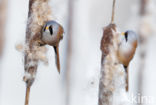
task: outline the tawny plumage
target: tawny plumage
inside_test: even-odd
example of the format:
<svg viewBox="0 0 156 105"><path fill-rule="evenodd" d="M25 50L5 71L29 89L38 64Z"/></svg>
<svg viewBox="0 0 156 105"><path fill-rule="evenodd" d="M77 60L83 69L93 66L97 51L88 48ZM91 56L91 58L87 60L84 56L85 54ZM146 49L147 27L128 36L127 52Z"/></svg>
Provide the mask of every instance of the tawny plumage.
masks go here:
<svg viewBox="0 0 156 105"><path fill-rule="evenodd" d="M129 77L128 72L129 72L128 69L129 64L133 57L135 53L137 46L137 41L138 43L137 38L137 36L135 32L131 31L126 31L125 34L124 32L122 37L121 35L121 41L119 45L118 53L117 53L119 61L122 63L125 69L127 75L126 82L126 91L128 91L128 83L129 85L128 80Z"/></svg>
<svg viewBox="0 0 156 105"><path fill-rule="evenodd" d="M53 46L55 53L56 64L58 72L60 73L60 66L59 51L59 44L60 40L64 39L63 38L63 35L64 31L62 26L58 23L55 21L50 21L46 22L46 23L43 28L42 33L41 39L43 43L44 44L42 45L47 44L51 46Z"/></svg>

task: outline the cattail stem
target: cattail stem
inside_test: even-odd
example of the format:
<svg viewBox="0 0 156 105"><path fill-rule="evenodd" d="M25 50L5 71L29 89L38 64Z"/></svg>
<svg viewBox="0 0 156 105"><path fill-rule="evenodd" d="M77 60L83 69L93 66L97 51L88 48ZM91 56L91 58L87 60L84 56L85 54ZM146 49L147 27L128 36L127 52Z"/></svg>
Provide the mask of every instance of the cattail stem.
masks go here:
<svg viewBox="0 0 156 105"><path fill-rule="evenodd" d="M101 42L102 59L101 60L101 69L99 85L99 98L98 105L125 105L127 104L126 100L121 100L123 96L121 95L125 92L126 93L125 89L126 83L126 72L125 72L123 67L121 63L120 63L116 54L118 50L118 38L119 36L116 30L116 25L114 24L110 24L104 28L103 36ZM116 102L112 101L114 100L118 101Z"/></svg>
<svg viewBox="0 0 156 105"><path fill-rule="evenodd" d="M26 92L25 101L25 105L29 105L29 101L30 91L30 86L27 86L26 88Z"/></svg>
<svg viewBox="0 0 156 105"><path fill-rule="evenodd" d="M115 6L116 0L113 0L112 11L111 23L113 24L114 23L115 11Z"/></svg>
<svg viewBox="0 0 156 105"><path fill-rule="evenodd" d="M140 7L140 14L143 15L146 13L146 6L149 0L141 0L140 3L141 4Z"/></svg>
<svg viewBox="0 0 156 105"><path fill-rule="evenodd" d="M112 13L111 23L103 29L103 36L101 42L101 47L100 47L102 52L101 63L101 68L99 86L99 90L98 105L126 105L128 102L125 100L121 100L123 96L122 94L125 92L126 94L125 85L126 87L126 73L124 70L123 66L120 62L117 55L119 42L119 33L117 32L117 28L115 24L114 23L115 8L115 4L116 0L113 0ZM124 89L125 91L123 91Z"/></svg>
<svg viewBox="0 0 156 105"><path fill-rule="evenodd" d="M75 1L71 0L68 0L68 26L67 30L68 28L67 33L68 37L67 35L68 39L67 48L67 53L66 58L67 56L66 60L67 58L66 67L66 97L65 95L66 99L66 105L70 105L70 93L71 95L70 90L70 80L71 82L70 78L71 74L70 76L71 68L71 63L72 49L72 37L73 31L72 33L73 27L73 10L74 12L73 8L74 10L73 3Z"/></svg>
<svg viewBox="0 0 156 105"><path fill-rule="evenodd" d="M41 47L39 46L40 42L43 42L40 40L41 36L41 32L42 28L46 21L52 20L51 19L51 9L49 5L48 4L49 0L29 0L29 8L27 24L26 33L26 42L25 40L26 46L24 56L24 64L25 74L23 78L24 81L26 82L27 88L25 100L25 104L27 105L29 100L30 87L31 87L35 79L36 73L37 73L38 63L40 59L42 62L41 57L43 54L44 56L46 52L42 49L45 49L45 47Z"/></svg>
<svg viewBox="0 0 156 105"><path fill-rule="evenodd" d="M145 64L146 59L147 49L148 48L147 43L149 37L147 33L144 33L143 29L141 29L147 25L147 23L144 23L144 19L145 20L147 19L145 17L145 19L143 18L148 14L147 12L147 8L149 1L150 0L140 0L140 14L139 14L141 18L140 17L141 22L140 20L141 25L140 25L138 30L139 36L139 40L140 44L139 47L140 45L139 53L140 57L139 55L139 66L138 70L139 68L138 79L139 83L138 84L138 92L139 90L140 94L143 94L143 83L144 77L143 75L145 71L145 67L146 63ZM142 103L138 103L138 105L142 105Z"/></svg>

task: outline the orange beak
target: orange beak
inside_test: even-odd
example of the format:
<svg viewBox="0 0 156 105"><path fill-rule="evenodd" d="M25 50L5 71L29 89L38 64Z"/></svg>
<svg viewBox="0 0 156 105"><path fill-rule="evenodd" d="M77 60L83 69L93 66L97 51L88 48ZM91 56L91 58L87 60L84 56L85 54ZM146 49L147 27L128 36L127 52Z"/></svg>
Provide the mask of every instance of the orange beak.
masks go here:
<svg viewBox="0 0 156 105"><path fill-rule="evenodd" d="M50 29L48 28L50 27L46 26L46 30Z"/></svg>
<svg viewBox="0 0 156 105"><path fill-rule="evenodd" d="M125 35L125 32L122 32L121 35Z"/></svg>

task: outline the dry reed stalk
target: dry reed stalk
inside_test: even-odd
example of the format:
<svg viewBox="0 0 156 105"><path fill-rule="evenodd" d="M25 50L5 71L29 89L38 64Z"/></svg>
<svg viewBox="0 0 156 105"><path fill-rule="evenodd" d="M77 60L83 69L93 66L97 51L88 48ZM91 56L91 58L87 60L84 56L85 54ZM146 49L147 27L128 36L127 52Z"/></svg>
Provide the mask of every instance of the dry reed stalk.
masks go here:
<svg viewBox="0 0 156 105"><path fill-rule="evenodd" d="M143 76L145 65L146 55L147 51L146 53L147 45L146 47L147 43L146 36L144 33L145 32L140 31L142 30L142 26L140 26L139 29L139 33L140 41L139 39L140 45L140 47L139 54L140 52L139 56L140 54L139 62L140 60L139 69L139 77L138 75L139 81L138 90L142 93L143 80L142 82L143 78ZM141 4L140 7L140 14L141 18L146 15L146 11L147 3L148 0L141 0L140 3Z"/></svg>
<svg viewBox="0 0 156 105"><path fill-rule="evenodd" d="M26 47L24 57L24 64L25 74L23 78L23 79L26 83L26 88L27 86L26 92L26 96L25 105L28 105L29 96L30 88L32 85L35 79L35 76L37 72L38 62L41 61L39 60L44 61L45 54L46 52L46 48L44 47L40 47L39 44L41 35L41 31L43 26L46 21L51 20L51 9L49 5L48 4L49 0L29 0L29 8L27 24L26 33Z"/></svg>
<svg viewBox="0 0 156 105"><path fill-rule="evenodd" d="M29 103L30 90L30 87L27 87L26 90L25 103L25 105L28 105Z"/></svg>
<svg viewBox="0 0 156 105"><path fill-rule="evenodd" d="M138 88L138 92L139 90L140 94L143 94L143 82L144 78L143 73L144 75L145 68L146 62L145 64L146 59L147 51L148 46L147 45L149 39L148 37L150 36L148 36L150 32L146 32L147 30L150 31L148 30L149 26L148 28L148 23L146 21L148 20L146 20L148 16L148 9L147 11L148 4L150 0L140 0L140 22L138 31L139 35L139 41L140 45L138 46L140 46L139 53L139 66L138 81L139 81ZM139 105L143 104L141 103L139 103Z"/></svg>
<svg viewBox="0 0 156 105"><path fill-rule="evenodd" d="M73 27L72 23L73 25L73 10L74 12L73 7L73 3L74 1L73 0L69 0L68 3L68 28L67 33L68 37L67 41L68 39L67 48L67 54L66 58L67 56L66 60L67 58L66 67L66 105L70 105L70 77L71 67L71 63L72 49L72 37L73 31L72 33Z"/></svg>
<svg viewBox="0 0 156 105"><path fill-rule="evenodd" d="M111 23L113 24L114 23L115 13L115 8L116 0L113 0L112 11Z"/></svg>
<svg viewBox="0 0 156 105"><path fill-rule="evenodd" d="M119 33L117 32L117 28L115 24L114 23L115 4L115 0L113 2L113 6L112 15L111 24L110 24L104 28L103 35L101 42L102 59L101 60L101 69L99 85L99 96L98 105L125 105L127 104L127 100L123 98L126 97L126 93L125 89L126 83L126 74L124 70L123 66L119 61L117 56L117 52L119 43ZM125 96L122 95L124 94Z"/></svg>
<svg viewBox="0 0 156 105"><path fill-rule="evenodd" d="M0 3L0 56L1 58L4 44L4 37L5 31L4 33L5 27L6 18L7 6L7 0L1 0Z"/></svg>
<svg viewBox="0 0 156 105"><path fill-rule="evenodd" d="M104 28L104 31L101 43L102 58L101 61L101 71L99 85L99 105L124 105L126 101L122 99L122 94L126 93L125 89L126 83L125 78L126 74L122 65L119 61L117 55L118 43L119 45L118 39L119 35L116 29L116 25L115 24L111 24ZM115 100L117 101L114 101Z"/></svg>

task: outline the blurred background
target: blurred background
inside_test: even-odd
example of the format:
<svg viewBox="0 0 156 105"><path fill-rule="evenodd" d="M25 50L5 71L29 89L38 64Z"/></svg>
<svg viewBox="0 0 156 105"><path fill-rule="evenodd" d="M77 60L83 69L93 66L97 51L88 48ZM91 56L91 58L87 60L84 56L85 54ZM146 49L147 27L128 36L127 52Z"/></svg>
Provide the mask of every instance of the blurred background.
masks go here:
<svg viewBox="0 0 156 105"><path fill-rule="evenodd" d="M98 89L100 73L101 59L100 43L104 26L108 25L110 21L112 4L112 0L50 0L49 4L51 5L53 18L61 24L62 24L65 30L64 38L60 44L61 70L61 75L58 74L55 64L55 57L53 48L46 46L48 50L47 56L50 64L46 65L40 62L35 82L31 88L30 99L30 105L97 105L98 101ZM156 27L156 0L117 0L115 18L115 22L117 25L119 31L125 31L131 29L137 32L140 37L140 42L134 58L130 64L130 87L129 96L138 96L136 97L144 96L149 97L147 102L131 102L132 105L156 105L156 82L155 70L156 58L156 36L155 38L156 33L154 28ZM25 84L22 79L24 74L24 62L23 53L17 51L14 47L18 44L24 44L25 38L29 0L0 0L0 38L1 43L0 72L0 105L23 105L25 97ZM143 1L147 2L142 3Z"/></svg>

